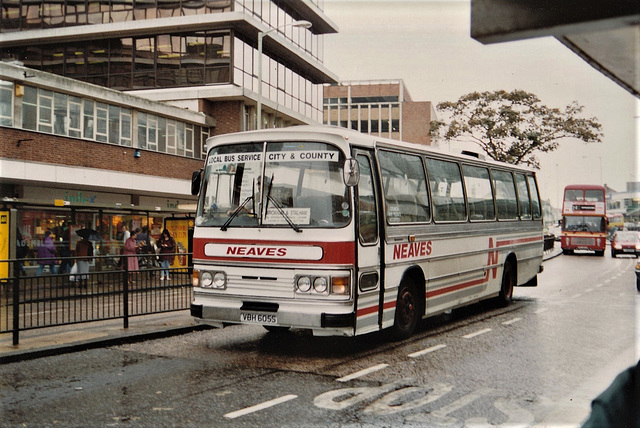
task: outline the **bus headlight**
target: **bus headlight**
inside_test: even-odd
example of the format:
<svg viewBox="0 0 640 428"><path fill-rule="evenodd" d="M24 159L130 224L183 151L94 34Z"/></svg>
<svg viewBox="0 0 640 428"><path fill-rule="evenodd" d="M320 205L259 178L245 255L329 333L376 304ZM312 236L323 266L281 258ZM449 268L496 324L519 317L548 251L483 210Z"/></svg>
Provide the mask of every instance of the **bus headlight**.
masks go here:
<svg viewBox="0 0 640 428"><path fill-rule="evenodd" d="M226 288L227 282L227 278L225 273L220 271L215 273L213 276L213 287L215 288L222 289Z"/></svg>
<svg viewBox="0 0 640 428"><path fill-rule="evenodd" d="M221 271L214 272L208 271L200 271L194 270L193 273L192 283L194 287L199 287L213 289L226 289L227 281L226 273Z"/></svg>
<svg viewBox="0 0 640 428"><path fill-rule="evenodd" d="M327 290L328 286L327 278L323 277L316 277L313 283L314 290L319 293L323 293Z"/></svg>
<svg viewBox="0 0 640 428"><path fill-rule="evenodd" d="M307 292L310 290L311 286L311 281L310 277L304 276L299 276L296 282L296 286L299 291L303 292Z"/></svg>
<svg viewBox="0 0 640 428"><path fill-rule="evenodd" d="M200 273L199 278L199 286L205 288L210 288L213 282L213 276L211 272L205 271Z"/></svg>

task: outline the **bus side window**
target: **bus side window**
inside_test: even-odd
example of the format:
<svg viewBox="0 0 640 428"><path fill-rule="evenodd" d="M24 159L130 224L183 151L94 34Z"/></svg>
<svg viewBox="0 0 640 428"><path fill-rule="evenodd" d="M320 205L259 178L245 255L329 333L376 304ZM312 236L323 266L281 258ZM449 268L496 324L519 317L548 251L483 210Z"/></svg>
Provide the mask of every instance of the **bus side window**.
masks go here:
<svg viewBox="0 0 640 428"><path fill-rule="evenodd" d="M385 151L380 151L378 156L382 173L387 221L391 224L426 222L430 221L429 202L425 174L422 159L418 156Z"/></svg>
<svg viewBox="0 0 640 428"><path fill-rule="evenodd" d="M457 163L426 158L429 180L429 184L433 201L434 221L465 221L467 216L461 174Z"/></svg>
<svg viewBox="0 0 640 428"><path fill-rule="evenodd" d="M360 179L358 185L358 201L359 223L359 233L360 239L363 244L367 244L376 243L378 239L378 232L377 213L373 181L372 171L369 157L362 155L358 155L357 158L360 169Z"/></svg>
<svg viewBox="0 0 640 428"><path fill-rule="evenodd" d="M518 217L518 210L516 192L512 174L509 172L496 170L492 170L491 172L494 184L498 219L501 220L516 220Z"/></svg>
<svg viewBox="0 0 640 428"><path fill-rule="evenodd" d="M529 189L532 205L532 214L534 219L538 220L542 218L542 214L538 191L536 181L534 176L527 176L527 181L529 185Z"/></svg>
<svg viewBox="0 0 640 428"><path fill-rule="evenodd" d="M532 220L531 210L529 190L527 184L526 177L522 174L515 174L516 179L519 205L520 218L524 220Z"/></svg>
<svg viewBox="0 0 640 428"><path fill-rule="evenodd" d="M465 187L468 201L470 221L495 220L495 212L492 188L489 173L487 168L467 165L463 165L463 171L465 182Z"/></svg>

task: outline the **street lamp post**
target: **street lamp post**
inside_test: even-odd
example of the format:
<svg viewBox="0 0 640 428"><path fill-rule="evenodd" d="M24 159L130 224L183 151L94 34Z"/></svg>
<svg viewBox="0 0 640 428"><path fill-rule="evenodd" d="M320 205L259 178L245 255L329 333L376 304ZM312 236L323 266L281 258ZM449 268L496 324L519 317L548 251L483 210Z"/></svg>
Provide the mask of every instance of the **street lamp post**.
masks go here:
<svg viewBox="0 0 640 428"><path fill-rule="evenodd" d="M310 28L312 24L309 21L301 20L300 21L296 21L276 27L266 31L258 33L258 82L257 113L257 129L262 129L262 60L263 42L263 38L269 34L282 28L289 26L306 28Z"/></svg>

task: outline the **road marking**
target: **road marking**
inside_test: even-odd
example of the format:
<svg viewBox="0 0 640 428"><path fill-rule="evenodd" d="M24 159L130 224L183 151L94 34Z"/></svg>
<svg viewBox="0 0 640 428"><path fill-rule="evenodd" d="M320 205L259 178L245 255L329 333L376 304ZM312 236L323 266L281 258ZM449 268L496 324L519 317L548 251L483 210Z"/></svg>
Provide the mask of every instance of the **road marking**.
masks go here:
<svg viewBox="0 0 640 428"><path fill-rule="evenodd" d="M242 416L274 406L297 398L297 395L287 395L265 402L243 409L229 413L225 414L224 417L229 419L233 419Z"/></svg>
<svg viewBox="0 0 640 428"><path fill-rule="evenodd" d="M579 294L576 294L570 297L572 299L576 299L582 296L582 293L577 293Z"/></svg>
<svg viewBox="0 0 640 428"><path fill-rule="evenodd" d="M472 333L462 336L463 338L468 339L484 334L493 330L491 328L487 328L478 331L474 333Z"/></svg>
<svg viewBox="0 0 640 428"><path fill-rule="evenodd" d="M593 288L588 288L587 290L586 288L584 292L587 293L592 292L593 290Z"/></svg>
<svg viewBox="0 0 640 428"><path fill-rule="evenodd" d="M600 288L605 284L602 283L600 283L595 286L596 288Z"/></svg>
<svg viewBox="0 0 640 428"><path fill-rule="evenodd" d="M389 364L380 364L375 366L374 366L354 373L337 379L336 380L340 382L346 382L353 379L372 373L383 369L389 366L387 365Z"/></svg>
<svg viewBox="0 0 640 428"><path fill-rule="evenodd" d="M522 320L522 318L517 317L510 320L506 321L501 324L505 325L509 325L517 322Z"/></svg>
<svg viewBox="0 0 640 428"><path fill-rule="evenodd" d="M540 314L545 312L548 311L548 308L542 308L533 312L535 313L533 314Z"/></svg>
<svg viewBox="0 0 640 428"><path fill-rule="evenodd" d="M414 358L433 352L446 347L446 345L442 344L440 344L426 349L424 349L407 355L409 356L407 357Z"/></svg>

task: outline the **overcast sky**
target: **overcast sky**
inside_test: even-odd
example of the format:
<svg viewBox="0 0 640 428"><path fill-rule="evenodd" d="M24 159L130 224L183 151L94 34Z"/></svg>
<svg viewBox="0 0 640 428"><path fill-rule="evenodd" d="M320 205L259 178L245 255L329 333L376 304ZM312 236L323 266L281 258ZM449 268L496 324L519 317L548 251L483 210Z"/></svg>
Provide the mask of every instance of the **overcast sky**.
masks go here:
<svg viewBox="0 0 640 428"><path fill-rule="evenodd" d="M603 144L587 144L571 139L562 140L559 150L550 154L540 154L541 168L538 174L542 197L559 207L562 189L567 184L606 184L618 191L625 191L627 181L639 181L637 144L640 138L635 125L640 124L638 100L589 65L555 39L550 37L488 45L484 45L470 38L470 0L465 0L325 0L324 12L339 27L339 33L324 36L324 64L342 80L403 79L414 101L430 101L435 104L442 101L453 101L470 92L521 89L536 94L545 105L562 109L573 101L585 106L583 116L596 117L603 126ZM453 143L450 148L457 152L466 147Z"/></svg>

